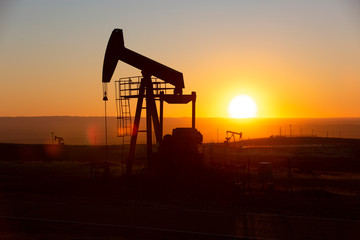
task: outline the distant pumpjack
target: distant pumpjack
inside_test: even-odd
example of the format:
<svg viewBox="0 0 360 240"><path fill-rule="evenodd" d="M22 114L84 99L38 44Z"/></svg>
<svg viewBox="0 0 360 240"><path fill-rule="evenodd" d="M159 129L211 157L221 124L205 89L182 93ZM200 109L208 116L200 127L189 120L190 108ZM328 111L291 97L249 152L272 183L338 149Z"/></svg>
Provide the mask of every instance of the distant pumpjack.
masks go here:
<svg viewBox="0 0 360 240"><path fill-rule="evenodd" d="M142 107L144 98L146 98L146 122L147 144L147 153L148 167L151 168L152 144L152 123L155 131L156 142L161 144L163 132L163 101L172 104L183 104L192 102L192 129L195 129L195 110L196 92L189 95L183 95L182 91L184 87L184 81L182 73L126 48L125 49L124 42L123 33L122 29L114 29L111 35L106 49L103 66L102 83L109 83L115 70L118 61L120 60L142 71L142 76L140 86L136 86L137 95L126 96L127 98L138 98L130 144L129 155L126 162L126 173L131 174L139 126ZM165 94L159 88L155 90L156 86L152 80L152 76L156 77L174 86L174 94ZM158 115L155 100L160 100L160 118ZM104 87L104 100L107 100L107 87Z"/></svg>
<svg viewBox="0 0 360 240"><path fill-rule="evenodd" d="M242 137L242 132L238 133L239 132L227 131L226 134L227 135L225 139L226 139L225 142L226 143L230 142L228 141L233 138L234 142L236 142L235 137L235 135L238 135L239 137L239 141Z"/></svg>
<svg viewBox="0 0 360 240"><path fill-rule="evenodd" d="M64 145L64 141L63 137L59 137L55 135L55 143L57 140L59 145Z"/></svg>

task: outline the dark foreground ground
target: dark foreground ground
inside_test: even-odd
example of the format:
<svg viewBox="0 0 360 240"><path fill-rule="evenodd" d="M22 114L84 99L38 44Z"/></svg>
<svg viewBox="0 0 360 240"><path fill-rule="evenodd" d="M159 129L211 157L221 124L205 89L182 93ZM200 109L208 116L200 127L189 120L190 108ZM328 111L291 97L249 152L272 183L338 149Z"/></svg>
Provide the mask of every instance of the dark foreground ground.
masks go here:
<svg viewBox="0 0 360 240"><path fill-rule="evenodd" d="M104 159L104 147L0 144L2 155L0 163L0 239L261 239L358 239L360 235L360 141L343 139L298 138L286 139L272 138L254 140L232 144L207 144L201 148L207 170L195 177L183 176L185 180L181 183L170 182L166 176L155 179L141 173L127 179L123 177L119 158L122 150L116 146L109 147L109 160L118 164L111 167L111 177L104 178L100 169L98 173L90 176L89 164ZM258 162L271 162L273 177L264 183L259 179ZM136 167L138 173L146 163L138 159ZM245 175L240 171L240 182L238 163L245 163ZM141 146L137 153L141 158L145 153Z"/></svg>

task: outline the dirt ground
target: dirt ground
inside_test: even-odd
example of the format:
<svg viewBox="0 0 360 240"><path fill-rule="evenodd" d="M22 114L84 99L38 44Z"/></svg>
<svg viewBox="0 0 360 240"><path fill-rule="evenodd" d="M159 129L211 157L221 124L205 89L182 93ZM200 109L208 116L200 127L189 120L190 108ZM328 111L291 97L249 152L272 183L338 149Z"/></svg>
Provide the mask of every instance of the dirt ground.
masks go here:
<svg viewBox="0 0 360 240"><path fill-rule="evenodd" d="M105 149L101 146L76 146L0 144L2 155L0 163L0 239L357 239L360 233L360 141L351 139L299 138L286 139L278 138L269 138L226 144L205 144L199 148L203 155L206 170L194 178L184 172L182 182L172 182L165 176L154 178L142 173L146 162L142 160L145 154L144 147L140 146L137 151L136 174L131 177L123 177L120 157L121 151L119 146L109 146L109 160L117 164L110 168L111 177L104 178L99 170L98 174L90 174L90 163L102 161ZM260 162L270 162L272 167L271 178L262 179L258 167Z"/></svg>

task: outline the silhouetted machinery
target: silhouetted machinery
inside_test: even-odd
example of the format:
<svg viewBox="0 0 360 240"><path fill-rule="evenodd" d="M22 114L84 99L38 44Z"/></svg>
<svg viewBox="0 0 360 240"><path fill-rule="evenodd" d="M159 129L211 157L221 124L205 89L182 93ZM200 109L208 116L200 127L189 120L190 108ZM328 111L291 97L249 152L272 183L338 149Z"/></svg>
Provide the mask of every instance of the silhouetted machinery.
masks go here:
<svg viewBox="0 0 360 240"><path fill-rule="evenodd" d="M239 141L242 137L242 132L238 133L239 132L227 131L226 134L225 143L229 143L229 140L232 139L233 139L234 142L236 142L235 135L238 135L239 137Z"/></svg>
<svg viewBox="0 0 360 240"><path fill-rule="evenodd" d="M198 145L202 143L203 137L201 133L197 129L193 128L174 128L171 135L168 134L164 136L163 140L159 148L159 156L154 163L157 173L173 174L177 172L183 174L185 173L188 178L192 174L198 174L202 167L202 158L198 151Z"/></svg>
<svg viewBox="0 0 360 240"><path fill-rule="evenodd" d="M186 95L182 93L184 86L183 74L175 70L128 49L124 45L123 33L122 29L114 29L110 37L105 54L103 68L103 74L102 78L104 95L103 96L104 101L108 100L107 89L107 83L110 82L118 61L120 60L142 71L142 77L123 78L117 81L117 93L120 95L116 97L118 101L117 107L118 111L118 135L121 136L131 135L129 154L126 161L126 173L131 175L138 132L146 132L147 138L147 155L148 167L151 169L160 165L172 164L176 167L185 164L186 160L186 156L195 156L197 152L198 144L202 142L202 135L195 128L195 110L196 92ZM163 102L171 104L184 104L192 102L192 128L180 128L174 129L172 135L166 135L163 140ZM157 166L153 166L152 141L152 127L153 125L156 141L159 145L159 154L164 161L155 160ZM131 98L137 98L137 103L134 122L131 124L130 101ZM142 108L146 109L146 130L139 130L139 126ZM160 101L158 115L157 106L155 101ZM184 162L180 163L181 160L179 156L185 157ZM146 107L142 106L145 97Z"/></svg>
<svg viewBox="0 0 360 240"><path fill-rule="evenodd" d="M59 145L64 145L64 141L63 137L60 137L55 135L55 143L57 140Z"/></svg>

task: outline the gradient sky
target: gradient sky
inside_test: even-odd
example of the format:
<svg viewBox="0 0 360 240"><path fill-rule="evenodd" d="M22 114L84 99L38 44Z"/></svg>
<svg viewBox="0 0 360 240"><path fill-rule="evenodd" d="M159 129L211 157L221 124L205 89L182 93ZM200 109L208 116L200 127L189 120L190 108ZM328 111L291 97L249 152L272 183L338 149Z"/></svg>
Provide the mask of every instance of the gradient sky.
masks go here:
<svg viewBox="0 0 360 240"><path fill-rule="evenodd" d="M258 103L258 117L360 117L360 5L358 0L313 0L291 1L276 0L222 1L197 0L185 1L125 1L65 0L57 1L37 0L9 1L0 1L0 116L49 116L53 115L88 116L103 115L102 89L101 80L103 58L108 38L114 28L123 28L126 47L171 67L183 73L185 78L185 93L197 91L197 117L228 117L227 106L232 98L240 94L248 94ZM190 116L191 112L188 106L165 107L165 116L172 117ZM113 79L135 75L141 75L139 71L119 62ZM114 83L110 87L109 115L115 115L114 94Z"/></svg>

